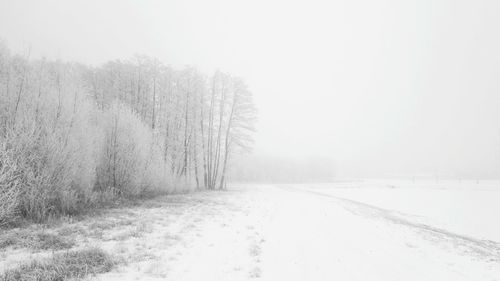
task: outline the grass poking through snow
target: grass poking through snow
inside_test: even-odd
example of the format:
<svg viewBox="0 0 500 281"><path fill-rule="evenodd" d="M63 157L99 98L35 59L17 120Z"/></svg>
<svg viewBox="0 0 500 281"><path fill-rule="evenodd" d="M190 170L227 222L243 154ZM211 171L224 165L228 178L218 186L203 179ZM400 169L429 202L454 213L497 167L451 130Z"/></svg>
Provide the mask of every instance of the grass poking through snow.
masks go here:
<svg viewBox="0 0 500 281"><path fill-rule="evenodd" d="M115 264L114 260L106 253L102 250L98 248L87 249L56 254L52 258L45 260L35 260L28 263L22 264L18 267L7 271L0 275L0 281L16 281L20 280L47 281L61 281L71 279L80 279L88 275L92 275L107 272L111 270Z"/></svg>
<svg viewBox="0 0 500 281"><path fill-rule="evenodd" d="M0 235L0 249L6 248L11 246L15 248L27 248L35 250L57 250L68 249L74 246L75 242L70 238L46 232L40 231L34 233L26 231L15 231L4 235Z"/></svg>

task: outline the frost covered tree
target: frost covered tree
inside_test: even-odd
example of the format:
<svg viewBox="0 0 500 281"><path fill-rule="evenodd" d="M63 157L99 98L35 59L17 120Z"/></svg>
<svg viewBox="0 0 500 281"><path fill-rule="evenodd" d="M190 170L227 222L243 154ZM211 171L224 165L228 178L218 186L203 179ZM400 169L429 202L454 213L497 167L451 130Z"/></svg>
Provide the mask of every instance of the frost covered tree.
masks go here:
<svg viewBox="0 0 500 281"><path fill-rule="evenodd" d="M217 188L222 189L225 187L227 168L232 155L239 152L249 150L252 142L251 134L254 130L255 112L251 94L247 87L241 79L232 77L226 74L220 72L216 72L211 79L211 83L210 100L208 108L208 121L205 151L205 170L204 174L206 174L205 185L208 189L213 189Z"/></svg>
<svg viewBox="0 0 500 281"><path fill-rule="evenodd" d="M30 60L28 52L21 56L11 54L6 46L0 43L0 208L0 223L20 215L41 221L53 213L72 213L92 205L104 203L118 196L146 196L183 189L198 188L215 189L224 187L234 154L250 148L255 114L250 93L242 80L218 71L208 78L193 67L175 70L153 58L140 55L126 61L114 60L97 67L44 59Z"/></svg>

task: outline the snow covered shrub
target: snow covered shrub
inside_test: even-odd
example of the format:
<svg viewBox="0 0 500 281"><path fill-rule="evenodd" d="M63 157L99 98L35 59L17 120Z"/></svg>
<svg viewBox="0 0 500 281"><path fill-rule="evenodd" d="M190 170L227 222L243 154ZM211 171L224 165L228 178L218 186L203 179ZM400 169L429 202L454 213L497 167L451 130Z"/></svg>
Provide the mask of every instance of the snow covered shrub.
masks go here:
<svg viewBox="0 0 500 281"><path fill-rule="evenodd" d="M103 121L105 129L105 134L104 148L101 155L101 159L97 169L97 189L101 191L113 189L119 194L131 197L143 196L149 193L163 192L168 191L168 180L170 176L168 167L162 157L162 147L156 142L152 131L145 123L141 121L140 116L132 112L131 108L118 102L114 102L110 107L108 111L104 113Z"/></svg>
<svg viewBox="0 0 500 281"><path fill-rule="evenodd" d="M97 119L98 114L98 110L92 102L88 101L81 101L78 111L70 122L74 122L71 126L70 137L65 142L69 154L69 161L71 182L67 189L68 192L76 195L79 209L95 203L93 195L96 178L96 170L102 151L104 140L104 136L102 128ZM63 204L65 213L71 212L72 206ZM70 201L65 202L70 204Z"/></svg>
<svg viewBox="0 0 500 281"><path fill-rule="evenodd" d="M28 54L12 55L0 41L0 226L21 216L40 222L53 215L76 213L84 209L111 203L119 196L140 197L187 190L196 182L197 186L203 185L201 166L204 140L198 131L206 127L200 115L204 107L204 78L191 70L178 72L147 58L139 58L131 62L114 61L98 68L72 63L64 63L60 61L30 60Z"/></svg>
<svg viewBox="0 0 500 281"><path fill-rule="evenodd" d="M150 141L150 133L148 129L141 121L137 115L133 113L130 108L117 102L111 105L107 112L105 112L103 120L105 140L104 148L101 154L101 159L97 169L97 185L99 190L114 189L120 194L131 196L137 196L140 192L141 177L147 161Z"/></svg>
<svg viewBox="0 0 500 281"><path fill-rule="evenodd" d="M5 102L0 109L0 118L3 122L0 133L0 196L10 198L6 200L10 214L19 214L39 222L54 214L78 212L86 202L94 184L97 153L95 148L100 139L96 124L92 120L94 107L83 94L77 78L79 74L77 69L72 65L63 65L59 63L49 63L37 62L30 64L18 58L10 63L9 68L15 69L10 72L10 90L4 93Z"/></svg>
<svg viewBox="0 0 500 281"><path fill-rule="evenodd" d="M142 190L142 195L149 196L165 193L169 193L173 191L172 187L174 186L174 178L175 178L171 172L171 168L164 159L163 155L164 147L161 141L160 136L152 134L152 138L150 141L150 146L148 155L148 159L144 168L140 185Z"/></svg>
<svg viewBox="0 0 500 281"><path fill-rule="evenodd" d="M0 179L0 185L10 185L15 179L16 187L19 192L17 209L25 216L38 221L42 220L55 213L75 213L87 202L95 180L95 166L97 154L94 150L98 134L93 133L94 127L89 123L85 113L76 113L56 127L50 124L14 127L2 141L2 149L8 157L2 156L3 160L11 162L7 166L15 171L8 172L15 177L8 179Z"/></svg>
<svg viewBox="0 0 500 281"><path fill-rule="evenodd" d="M2 193L6 194L15 192L17 195L15 205L10 205L18 212L24 216L31 218L37 221L44 219L51 213L56 211L59 199L58 197L62 195L62 186L68 184L67 170L63 163L64 161L61 148L56 145L51 138L52 136L41 130L34 129L31 131L23 131L11 130L2 140L2 158L3 174L5 176L1 178Z"/></svg>
<svg viewBox="0 0 500 281"><path fill-rule="evenodd" d="M5 145L1 145L0 148L0 226L8 223L12 221L16 218L17 214L17 209L19 197L21 190L18 177L16 173L16 165L12 158L12 156L6 148Z"/></svg>

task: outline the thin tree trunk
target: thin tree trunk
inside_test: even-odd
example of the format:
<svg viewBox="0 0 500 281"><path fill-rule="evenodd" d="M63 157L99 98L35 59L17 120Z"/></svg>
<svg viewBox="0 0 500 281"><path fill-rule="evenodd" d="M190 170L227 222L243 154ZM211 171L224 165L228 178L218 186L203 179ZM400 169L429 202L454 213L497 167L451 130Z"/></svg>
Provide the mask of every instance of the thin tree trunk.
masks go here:
<svg viewBox="0 0 500 281"><path fill-rule="evenodd" d="M200 114L200 121L201 141L202 147L203 167L203 173L204 187L208 189L207 180L207 169L206 150L205 146L204 125L204 95L205 94L201 93L200 104L201 102L200 109L201 107Z"/></svg>
<svg viewBox="0 0 500 281"><path fill-rule="evenodd" d="M221 98L219 112L219 120L218 133L216 145L215 165L213 180L212 178L213 182L212 184L215 189L219 170L220 166L220 162L221 142L222 128L223 122L225 103L225 92L224 85L221 90Z"/></svg>
<svg viewBox="0 0 500 281"><path fill-rule="evenodd" d="M156 98L156 76L153 80L153 96L152 113L152 124L151 126L154 131L155 127L155 116Z"/></svg>
<svg viewBox="0 0 500 281"><path fill-rule="evenodd" d="M56 80L57 81L58 97L58 102L55 120L54 125L54 131L57 127L57 125L61 114L62 108L62 89L60 73L60 69L58 69L58 72Z"/></svg>
<svg viewBox="0 0 500 281"><path fill-rule="evenodd" d="M200 187L199 175L198 168L198 160L197 162L198 154L197 148L198 144L197 141L197 137L196 126L194 129L194 142L193 151L194 149L193 155L194 169L196 184L196 188L199 189Z"/></svg>
<svg viewBox="0 0 500 281"><path fill-rule="evenodd" d="M115 116L113 134L113 187L116 188L117 182L116 168L117 160L117 155L118 151L117 144L118 124L118 113L114 113L116 114Z"/></svg>
<svg viewBox="0 0 500 281"><path fill-rule="evenodd" d="M227 127L225 139L225 146L223 167L219 189L223 189L224 188L226 169L230 146L230 135L231 131L234 112L237 100L236 93L235 94L235 98L234 96L233 101Z"/></svg>
<svg viewBox="0 0 500 281"><path fill-rule="evenodd" d="M15 125L16 121L17 113L18 109L21 99L23 92L23 90L26 78L26 74L28 66L26 65L23 71L23 75L21 81L18 92L15 107L13 117L13 125ZM28 63L27 61L26 63Z"/></svg>
<svg viewBox="0 0 500 281"><path fill-rule="evenodd" d="M214 74L213 80L212 91L212 95L210 105L209 115L208 136L208 153L207 158L208 170L207 168L208 174L207 179L208 183L208 187L209 189L213 189L212 180L212 165L213 149L212 145L213 131L213 123L215 100L215 84L216 74Z"/></svg>
<svg viewBox="0 0 500 281"><path fill-rule="evenodd" d="M24 85L26 83L28 83L24 81L27 80L26 74L28 69L28 65L30 56L31 49L29 49L28 52L26 59L26 65L24 66L22 80L21 78L21 83L19 89L15 107L13 118L13 125L15 125L16 121L17 113L23 91Z"/></svg>
<svg viewBox="0 0 500 281"><path fill-rule="evenodd" d="M187 177L188 157L188 128L189 124L188 120L189 112L189 92L188 90L186 98L185 113L185 119L184 138L184 161L182 170L181 175L183 175Z"/></svg>
<svg viewBox="0 0 500 281"><path fill-rule="evenodd" d="M35 115L35 123L38 123L39 107L40 100L42 95L42 77L43 71L44 61L42 61L40 69L39 78L38 94L36 106Z"/></svg>

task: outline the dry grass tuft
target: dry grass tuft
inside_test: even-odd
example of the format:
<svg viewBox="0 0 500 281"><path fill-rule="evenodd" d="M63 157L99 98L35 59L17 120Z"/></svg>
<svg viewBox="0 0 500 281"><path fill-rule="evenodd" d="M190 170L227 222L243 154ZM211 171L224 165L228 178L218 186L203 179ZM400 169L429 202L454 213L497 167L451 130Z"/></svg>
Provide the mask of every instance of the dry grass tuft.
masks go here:
<svg viewBox="0 0 500 281"><path fill-rule="evenodd" d="M11 246L17 248L28 248L36 250L56 250L69 249L75 245L75 241L69 238L54 234L40 231L33 233L26 231L14 231L1 236L0 237L0 249L6 248Z"/></svg>
<svg viewBox="0 0 500 281"><path fill-rule="evenodd" d="M28 263L22 264L17 268L9 270L0 275L0 281L17 281L21 280L46 281L61 281L71 279L80 279L88 275L93 275L108 272L113 268L116 263L109 255L99 248L91 248L77 251L69 251L65 253L55 255L51 258L46 260L35 260Z"/></svg>

